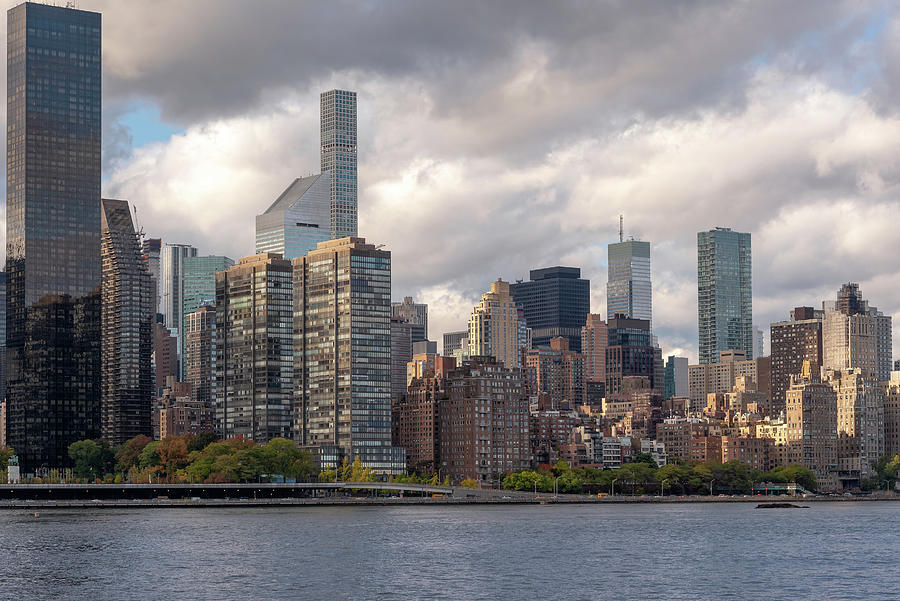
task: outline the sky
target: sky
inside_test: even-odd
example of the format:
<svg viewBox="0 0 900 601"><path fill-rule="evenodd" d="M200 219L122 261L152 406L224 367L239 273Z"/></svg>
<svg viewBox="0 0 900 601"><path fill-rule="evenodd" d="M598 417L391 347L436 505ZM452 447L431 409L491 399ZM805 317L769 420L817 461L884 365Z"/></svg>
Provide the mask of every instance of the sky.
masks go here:
<svg viewBox="0 0 900 601"><path fill-rule="evenodd" d="M697 358L696 232L719 226L752 233L754 322L768 332L768 323L788 319L790 308L831 300L842 282L857 281L869 302L891 316L900 311L900 202L900 5L891 2L776 0L722 3L717 1L493 2L233 0L156 1L78 0L78 8L103 12L103 195L133 202L139 224L149 236L236 258L254 253L254 220L294 178L319 172L318 94L332 88L357 90L359 106L359 235L393 252L393 296L429 303L429 338L465 327L470 310L494 279L527 279L529 269L558 265L577 266L591 282L591 311L605 314L606 248L617 239L618 215L624 215L625 234L652 242L653 322L663 353Z"/></svg>

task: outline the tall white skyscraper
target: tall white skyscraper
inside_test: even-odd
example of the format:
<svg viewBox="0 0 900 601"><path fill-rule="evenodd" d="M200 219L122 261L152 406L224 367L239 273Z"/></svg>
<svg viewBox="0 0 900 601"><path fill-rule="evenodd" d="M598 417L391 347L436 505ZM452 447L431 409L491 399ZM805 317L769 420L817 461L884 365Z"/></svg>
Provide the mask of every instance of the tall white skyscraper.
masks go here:
<svg viewBox="0 0 900 601"><path fill-rule="evenodd" d="M358 229L357 216L358 183L357 172L357 97L355 91L331 90L322 93L320 99L320 127L321 171L331 173L331 236L336 239L350 236L355 237Z"/></svg>
<svg viewBox="0 0 900 601"><path fill-rule="evenodd" d="M612 319L617 315L623 315L628 318L652 321L652 297L650 251L650 242L626 240L608 245L607 320Z"/></svg>

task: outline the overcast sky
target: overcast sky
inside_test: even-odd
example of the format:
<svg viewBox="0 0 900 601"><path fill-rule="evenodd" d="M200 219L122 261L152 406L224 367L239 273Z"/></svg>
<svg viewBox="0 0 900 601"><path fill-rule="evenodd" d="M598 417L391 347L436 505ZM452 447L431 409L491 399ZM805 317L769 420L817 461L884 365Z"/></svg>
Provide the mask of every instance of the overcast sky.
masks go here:
<svg viewBox="0 0 900 601"><path fill-rule="evenodd" d="M654 326L664 352L697 358L696 232L721 225L752 233L754 324L787 319L790 308L831 299L842 282L857 281L870 302L893 316L900 307L900 252L898 186L900 175L900 7L890 2L757 1L753 2L532 2L331 2L198 0L140 2L78 0L79 8L103 12L104 128L104 195L132 201L146 234L236 258L254 253L254 220L295 177L319 172L318 93L336 87L359 92L359 235L393 251L393 298L410 295L429 304L430 338L464 327L470 309L493 279L526 279L529 269L561 264L580 267L592 285L592 312L605 313L606 245L616 239L618 214L624 214L626 234L652 242Z"/></svg>

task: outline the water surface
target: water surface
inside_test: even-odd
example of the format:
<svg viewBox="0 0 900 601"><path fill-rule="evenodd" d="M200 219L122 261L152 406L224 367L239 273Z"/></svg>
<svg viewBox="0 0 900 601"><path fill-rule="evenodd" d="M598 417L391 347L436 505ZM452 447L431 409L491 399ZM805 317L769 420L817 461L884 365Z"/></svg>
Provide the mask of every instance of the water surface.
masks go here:
<svg viewBox="0 0 900 601"><path fill-rule="evenodd" d="M900 599L900 503L817 503L809 509L759 510L745 503L655 505L331 507L42 511L38 519L23 511L0 511L0 599L305 599L330 601L500 599L633 600L656 599Z"/></svg>

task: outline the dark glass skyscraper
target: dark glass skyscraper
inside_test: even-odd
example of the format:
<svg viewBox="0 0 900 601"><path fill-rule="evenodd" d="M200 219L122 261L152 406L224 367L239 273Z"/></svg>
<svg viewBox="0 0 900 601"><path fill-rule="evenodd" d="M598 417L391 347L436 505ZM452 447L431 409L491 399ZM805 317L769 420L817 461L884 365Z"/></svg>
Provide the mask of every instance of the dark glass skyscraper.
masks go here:
<svg viewBox="0 0 900 601"><path fill-rule="evenodd" d="M7 306L8 354L8 444L15 448L25 472L69 464L67 446L74 441L100 436L100 300L101 54L101 14L27 2L8 10L7 100L7 268L9 283Z"/></svg>
<svg viewBox="0 0 900 601"><path fill-rule="evenodd" d="M515 301L523 308L527 327L532 328L532 346L536 348L540 346L549 347L550 339L559 336L569 339L569 349L581 352L581 329L585 324L590 308L590 281L580 278L580 268L557 266L529 271L531 281L511 284L510 291Z"/></svg>

